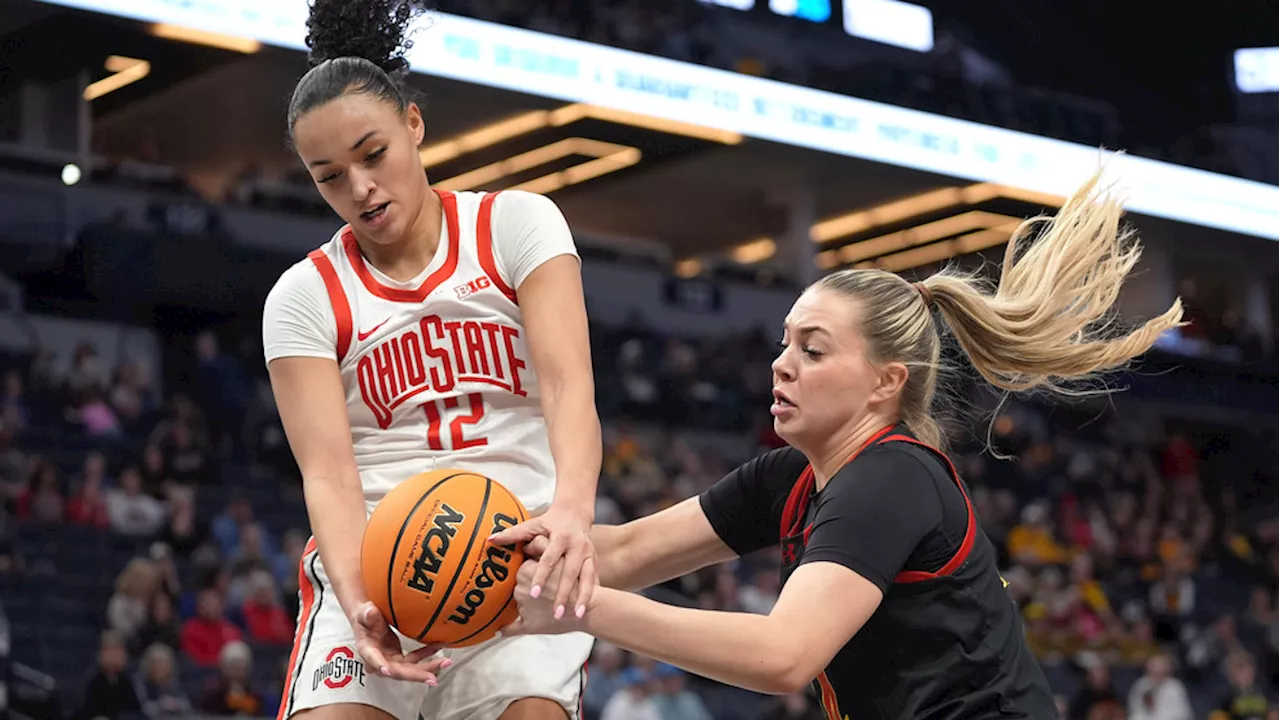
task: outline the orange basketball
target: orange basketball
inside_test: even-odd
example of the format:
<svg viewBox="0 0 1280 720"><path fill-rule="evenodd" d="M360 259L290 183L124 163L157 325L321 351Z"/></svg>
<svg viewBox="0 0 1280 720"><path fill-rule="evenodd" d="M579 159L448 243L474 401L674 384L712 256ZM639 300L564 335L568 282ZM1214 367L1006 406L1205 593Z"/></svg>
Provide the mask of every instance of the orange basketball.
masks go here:
<svg viewBox="0 0 1280 720"><path fill-rule="evenodd" d="M412 476L385 495L376 507L365 530L362 547L362 572L368 596L391 625L404 635L424 643L443 643L455 647L474 645L488 639L519 615L513 596L517 571L524 557L521 546L498 547L486 542L490 535L524 521L529 515L519 500L501 484L481 475L460 470L439 470Z"/></svg>

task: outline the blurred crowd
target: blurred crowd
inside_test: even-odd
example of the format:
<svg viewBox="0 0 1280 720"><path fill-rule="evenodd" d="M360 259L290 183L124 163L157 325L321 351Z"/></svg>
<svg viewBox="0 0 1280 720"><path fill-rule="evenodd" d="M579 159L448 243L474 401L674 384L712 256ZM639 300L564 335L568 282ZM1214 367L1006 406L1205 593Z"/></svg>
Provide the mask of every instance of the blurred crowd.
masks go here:
<svg viewBox="0 0 1280 720"><path fill-rule="evenodd" d="M173 717L185 714L271 716L277 709L298 607L298 562L308 535L298 477L273 408L255 341L222 346L208 331L186 341L189 349L163 373L131 358L115 362L84 343L67 359L44 352L5 359L0 397L0 589L13 640L12 660L58 677L62 685L32 717ZM1026 623L1027 635L1070 719L1103 720L1259 719L1275 717L1277 670L1277 541L1274 448L1254 448L1228 430L1173 423L1126 424L1091 411L1016 402L1003 405L987 436L985 422L950 423L951 447ZM703 490L751 453L781 444L768 423L768 362L774 350L764 332L712 339L666 337L637 321L623 326L592 325L592 340L607 447L596 512L599 523L616 523L649 513ZM724 687L599 643L594 654L585 701L589 717L605 720L728 720L821 718L808 693L770 699ZM768 613L779 594L776 552L766 552L672 581L650 592L661 600L697 607ZM96 660L81 636L59 632L54 613L72 613L78 631L95 638Z"/></svg>

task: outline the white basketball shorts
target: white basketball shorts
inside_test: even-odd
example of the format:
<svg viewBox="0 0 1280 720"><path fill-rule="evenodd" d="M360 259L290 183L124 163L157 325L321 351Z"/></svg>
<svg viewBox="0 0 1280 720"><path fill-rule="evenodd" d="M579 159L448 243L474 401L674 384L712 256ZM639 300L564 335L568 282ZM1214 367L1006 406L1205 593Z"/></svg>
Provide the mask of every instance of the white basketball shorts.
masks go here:
<svg viewBox="0 0 1280 720"><path fill-rule="evenodd" d="M440 673L438 687L386 678L362 662L355 652L354 636L346 615L334 595L312 539L303 556L300 569L301 600L296 634L278 720L284 720L305 709L352 702L379 708L399 720L483 720L496 720L513 701L525 698L545 698L561 704L571 720L581 720L580 700L586 681L586 665L594 640L583 633L497 638L475 646L441 651L455 663ZM422 646L414 641L401 637L406 652Z"/></svg>

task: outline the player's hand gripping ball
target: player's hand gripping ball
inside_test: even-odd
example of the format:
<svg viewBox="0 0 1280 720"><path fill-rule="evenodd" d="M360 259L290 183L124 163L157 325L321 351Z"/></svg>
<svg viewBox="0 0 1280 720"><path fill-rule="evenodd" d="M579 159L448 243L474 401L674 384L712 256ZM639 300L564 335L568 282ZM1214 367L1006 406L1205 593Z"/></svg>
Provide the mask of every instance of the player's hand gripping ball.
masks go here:
<svg viewBox="0 0 1280 720"><path fill-rule="evenodd" d="M412 476L389 492L377 505L366 527L362 548L362 573L368 597L389 624L404 635L423 643L457 647L471 646L487 640L519 616L513 595L523 557L523 544L500 546L486 542L491 535L523 522L529 515L518 499L501 484L479 474L458 470L440 470Z"/></svg>

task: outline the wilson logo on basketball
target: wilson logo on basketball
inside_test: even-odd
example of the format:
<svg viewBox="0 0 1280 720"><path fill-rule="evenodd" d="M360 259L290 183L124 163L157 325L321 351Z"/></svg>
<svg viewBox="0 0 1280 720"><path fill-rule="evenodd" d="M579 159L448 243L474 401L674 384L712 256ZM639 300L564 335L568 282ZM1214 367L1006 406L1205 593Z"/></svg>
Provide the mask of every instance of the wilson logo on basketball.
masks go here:
<svg viewBox="0 0 1280 720"><path fill-rule="evenodd" d="M479 383L496 387L522 397L527 396L520 373L528 366L516 349L521 336L518 328L491 322L465 321L446 321L435 315L423 317L416 326L383 341L362 355L357 364L358 384L362 400L373 413L380 428L385 429L391 424L393 412L411 398L424 392L448 393L461 383Z"/></svg>
<svg viewBox="0 0 1280 720"><path fill-rule="evenodd" d="M356 658L352 649L345 646L339 646L330 651L324 664L317 668L313 676L313 692L322 684L331 689L342 689L355 680L361 687L365 686L365 672L363 662Z"/></svg>
<svg viewBox="0 0 1280 720"><path fill-rule="evenodd" d="M439 572L443 559L448 552L451 540L457 532L457 525L465 521L465 516L446 504L441 504L420 544L421 551L415 558L412 566L413 574L407 583L409 587L427 594L431 593L435 584L435 577Z"/></svg>
<svg viewBox="0 0 1280 720"><path fill-rule="evenodd" d="M468 624L478 609L485 605L486 591L498 583L506 581L510 572L509 564L514 550L514 545L501 546L489 545L479 573L474 580L474 587L466 593L461 603L456 607L446 621L464 625ZM519 519L500 513L495 513L491 536L519 523Z"/></svg>
<svg viewBox="0 0 1280 720"><path fill-rule="evenodd" d="M492 286L491 280L485 276L481 276L469 282L455 287L454 290L457 295L458 299L464 299L472 295Z"/></svg>

